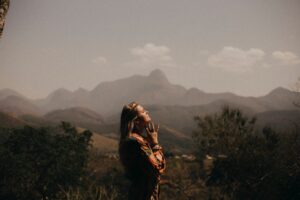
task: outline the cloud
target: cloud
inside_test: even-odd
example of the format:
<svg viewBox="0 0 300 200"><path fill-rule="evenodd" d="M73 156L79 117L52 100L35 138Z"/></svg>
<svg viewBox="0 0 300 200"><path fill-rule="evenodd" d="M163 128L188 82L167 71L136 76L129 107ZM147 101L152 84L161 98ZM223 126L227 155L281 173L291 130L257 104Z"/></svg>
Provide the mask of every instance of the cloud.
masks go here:
<svg viewBox="0 0 300 200"><path fill-rule="evenodd" d="M288 51L282 52L284 51L274 51L272 54L273 59L277 61L278 62L280 63L278 64L285 65L295 65L300 63L300 59L299 58L295 53Z"/></svg>
<svg viewBox="0 0 300 200"><path fill-rule="evenodd" d="M265 55L264 51L260 49L252 48L248 50L244 50L234 47L229 46L225 46L221 51L215 54L210 55L207 60L207 64L210 66L223 69L228 71L239 72L244 72L249 71L255 66L263 59Z"/></svg>
<svg viewBox="0 0 300 200"><path fill-rule="evenodd" d="M107 59L105 57L99 56L95 58L92 60L92 63L97 64L103 64L107 63Z"/></svg>
<svg viewBox="0 0 300 200"><path fill-rule="evenodd" d="M154 65L159 66L165 66L170 67L175 66L173 59L170 54L171 50L166 46L161 45L156 45L152 43L148 43L141 47L137 47L130 49L130 53L134 56L137 57L139 64L143 65L144 66Z"/></svg>

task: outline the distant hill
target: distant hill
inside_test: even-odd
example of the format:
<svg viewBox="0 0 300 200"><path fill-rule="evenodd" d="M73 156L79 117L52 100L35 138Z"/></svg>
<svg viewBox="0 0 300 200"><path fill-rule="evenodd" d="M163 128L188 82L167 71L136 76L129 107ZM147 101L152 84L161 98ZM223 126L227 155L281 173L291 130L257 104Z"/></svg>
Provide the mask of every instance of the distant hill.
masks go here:
<svg viewBox="0 0 300 200"><path fill-rule="evenodd" d="M25 98L23 95L13 90L8 88L3 88L5 89L0 89L0 100L2 100L9 96L15 96Z"/></svg>
<svg viewBox="0 0 300 200"><path fill-rule="evenodd" d="M0 100L0 110L1 112L5 112L15 116L23 115L24 114L28 114L39 115L42 113L41 109L34 104L29 100L25 98L20 96L10 95L11 96L6 96L4 99Z"/></svg>
<svg viewBox="0 0 300 200"><path fill-rule="evenodd" d="M63 88L60 88L49 94L46 98L42 99L34 100L35 104L47 111L50 111L58 109L64 109L74 107L89 107L89 94L87 90L80 88L77 90L73 92Z"/></svg>
<svg viewBox="0 0 300 200"><path fill-rule="evenodd" d="M58 124L52 121L48 120L42 116L38 116L29 114L25 114L23 115L18 116L18 119L20 119L26 123L26 125L28 125L34 127L50 126L54 126Z"/></svg>
<svg viewBox="0 0 300 200"><path fill-rule="evenodd" d="M300 99L300 93L298 92L293 92L284 88L280 87L273 89L269 94L259 98L257 98L265 104L263 105L269 109L267 110L293 110L297 108L294 106L294 102L298 102Z"/></svg>
<svg viewBox="0 0 300 200"><path fill-rule="evenodd" d="M173 153L177 152L184 153L191 153L192 150L193 152L193 144L192 140L190 136L183 132L181 132L173 128L169 127L165 125L160 125L159 136L159 141L162 145L163 146L165 151L173 152Z"/></svg>
<svg viewBox="0 0 300 200"><path fill-rule="evenodd" d="M98 133L94 132L93 131L92 142L93 147L97 149L97 151L101 152L102 153L109 153L113 152L116 153L118 149L118 141L115 139L109 138L102 135ZM86 129L79 127L76 128L78 132L82 132Z"/></svg>
<svg viewBox="0 0 300 200"><path fill-rule="evenodd" d="M63 109L51 111L43 116L47 120L55 122L66 121L76 125L81 126L88 128L90 127L102 125L105 123L103 117L99 114L87 108L81 107L73 107L71 108Z"/></svg>
<svg viewBox="0 0 300 200"><path fill-rule="evenodd" d="M300 109L296 110L288 110L274 111L270 111L259 113L256 115L257 119L257 125L261 126L261 127L265 126L269 126L277 130L282 132L286 132L295 128L295 126L300 126Z"/></svg>
<svg viewBox="0 0 300 200"><path fill-rule="evenodd" d="M23 121L6 113L0 112L0 128L19 128L24 126L25 124L26 126L26 122Z"/></svg>

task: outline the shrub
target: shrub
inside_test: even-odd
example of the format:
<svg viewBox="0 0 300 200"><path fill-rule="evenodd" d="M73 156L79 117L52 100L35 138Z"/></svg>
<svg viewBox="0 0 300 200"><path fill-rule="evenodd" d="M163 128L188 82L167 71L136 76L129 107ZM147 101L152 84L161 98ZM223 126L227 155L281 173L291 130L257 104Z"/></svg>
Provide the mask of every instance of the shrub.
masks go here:
<svg viewBox="0 0 300 200"><path fill-rule="evenodd" d="M92 134L89 130L80 134L70 124L62 122L60 129L41 128L37 129L27 126L21 129L14 129L6 131L7 136L1 141L0 154L1 163L0 172L0 199L39 199L54 198L61 189L67 187L80 185L82 177L85 173L85 170L88 159L88 151Z"/></svg>
<svg viewBox="0 0 300 200"><path fill-rule="evenodd" d="M255 119L246 117L237 109L232 109L225 106L221 113L210 116L201 117L195 117L200 130L194 132L193 136L197 146L200 165L204 171L205 167L201 162L208 156L213 162L211 168L205 176L207 185L210 189L210 199L216 199L299 199L300 193L296 188L300 188L300 156L299 152L300 146L300 134L297 128L293 134L284 133L284 137L274 131L270 128L266 127L261 131L255 131Z"/></svg>

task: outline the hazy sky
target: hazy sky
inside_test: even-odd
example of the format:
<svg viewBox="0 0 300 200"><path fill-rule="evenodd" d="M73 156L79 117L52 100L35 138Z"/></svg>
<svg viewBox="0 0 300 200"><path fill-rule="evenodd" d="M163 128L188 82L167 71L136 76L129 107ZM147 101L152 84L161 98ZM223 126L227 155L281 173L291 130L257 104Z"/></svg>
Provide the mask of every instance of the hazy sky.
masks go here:
<svg viewBox="0 0 300 200"><path fill-rule="evenodd" d="M158 68L162 69L172 83L183 85L187 88L196 87L207 92L224 92L229 91L240 95L251 96L264 95L277 86L289 87L300 75L300 0L116 0L12 0L3 36L0 41L0 88L12 88L31 98L37 98L44 97L54 90L61 87L72 90L82 87L91 90L100 82L114 80L136 74L147 75L151 70Z"/></svg>

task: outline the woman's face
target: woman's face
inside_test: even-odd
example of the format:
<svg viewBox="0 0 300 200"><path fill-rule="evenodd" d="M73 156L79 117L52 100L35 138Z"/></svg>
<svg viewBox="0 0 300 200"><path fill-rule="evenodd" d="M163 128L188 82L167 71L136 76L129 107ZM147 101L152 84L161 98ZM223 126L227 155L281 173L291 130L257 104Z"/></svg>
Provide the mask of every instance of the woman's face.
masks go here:
<svg viewBox="0 0 300 200"><path fill-rule="evenodd" d="M136 108L137 113L138 117L142 122L146 124L152 121L151 120L151 119L149 115L147 110L146 110L140 105L139 104Z"/></svg>

